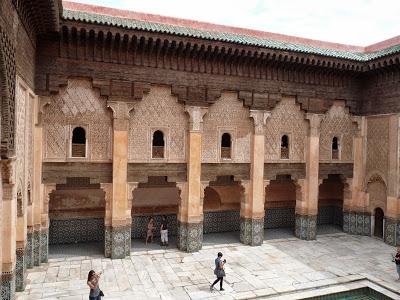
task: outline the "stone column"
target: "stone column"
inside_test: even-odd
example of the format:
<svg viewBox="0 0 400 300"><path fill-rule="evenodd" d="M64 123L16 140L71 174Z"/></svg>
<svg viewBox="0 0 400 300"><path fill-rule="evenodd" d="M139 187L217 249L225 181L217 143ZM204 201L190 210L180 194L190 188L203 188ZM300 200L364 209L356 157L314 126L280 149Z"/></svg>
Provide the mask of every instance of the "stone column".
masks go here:
<svg viewBox="0 0 400 300"><path fill-rule="evenodd" d="M262 244L264 240L264 221L265 209L264 207L265 201L264 168L265 138L265 124L267 119L270 115L270 112L259 110L250 110L250 116L254 122L254 131L251 138L251 151L250 180L247 182L242 180L242 185L244 189L244 198L241 204L240 219L240 242L253 246L257 246Z"/></svg>
<svg viewBox="0 0 400 300"><path fill-rule="evenodd" d="M40 245L39 249L40 257L40 263L48 263L48 244L49 236L48 238L49 230L49 209L50 195L56 188L56 184L52 183L48 184L43 184L43 194L42 198L43 208L41 216L40 240Z"/></svg>
<svg viewBox="0 0 400 300"><path fill-rule="evenodd" d="M128 216L127 220L127 224L131 224L130 229L130 235L132 239L132 230L136 230L133 227L132 206L133 208L133 191L138 188L139 182L129 182L127 186L128 186L128 195L127 216ZM130 248L125 250L130 252L131 246L131 241L128 241L130 242L125 244L128 246L129 243L129 247Z"/></svg>
<svg viewBox="0 0 400 300"><path fill-rule="evenodd" d="M176 184L181 193L181 197L178 215L178 236L177 243L180 250L190 252L194 252L200 250L202 246L203 234L203 215L201 191L201 157L202 129L203 117L207 111L206 107L186 106L185 110L189 115L188 151L187 154L187 182L180 182Z"/></svg>
<svg viewBox="0 0 400 300"><path fill-rule="evenodd" d="M367 123L365 117L353 117L353 121L356 125L353 141L353 179L347 179L344 188L343 223L343 231L350 234L364 235L371 236L371 214L368 210L368 203L364 185L366 162L366 127Z"/></svg>
<svg viewBox="0 0 400 300"><path fill-rule="evenodd" d="M26 244L26 267L28 268L32 268L33 266L33 239L34 217L34 205L33 203L31 186L29 185L28 184L27 195L28 204L27 215L27 223Z"/></svg>
<svg viewBox="0 0 400 300"><path fill-rule="evenodd" d="M32 188L33 208L32 212L33 224L31 229L32 233L33 266L40 266L41 249L40 244L42 217L42 212L44 208L43 201L42 169L42 157L43 135L43 129L41 119L44 107L51 102L48 97L41 97L36 99L34 106L34 120L33 137L34 141L33 158L33 172L32 176L33 184Z"/></svg>
<svg viewBox="0 0 400 300"><path fill-rule="evenodd" d="M110 201L110 211L111 219L109 224L106 224L105 233L105 245L111 249L105 252L106 256L114 259L123 258L130 255L131 233L131 223L130 212L128 215L128 192L127 177L128 155L128 142L129 116L130 112L133 108L133 103L118 101L108 101L107 105L112 109L113 113L113 171L112 194Z"/></svg>
<svg viewBox="0 0 400 300"><path fill-rule="evenodd" d="M391 115L389 118L389 139L388 164L389 168L388 171L387 202L384 223L384 242L393 246L400 245L400 220L399 187L399 146L399 115Z"/></svg>
<svg viewBox="0 0 400 300"><path fill-rule="evenodd" d="M9 159L0 160L2 181L2 193L3 205L1 213L2 217L1 219L2 223L0 228L2 237L2 263L0 279L0 294L5 299L15 299L16 281L16 228L17 206L15 186L16 159L14 157Z"/></svg>
<svg viewBox="0 0 400 300"><path fill-rule="evenodd" d="M322 116L317 114L307 114L306 118L309 120L309 130L306 139L306 178L303 180L297 180L296 203L295 237L306 240L312 240L316 238L317 223L318 205L319 177L319 149L320 127Z"/></svg>

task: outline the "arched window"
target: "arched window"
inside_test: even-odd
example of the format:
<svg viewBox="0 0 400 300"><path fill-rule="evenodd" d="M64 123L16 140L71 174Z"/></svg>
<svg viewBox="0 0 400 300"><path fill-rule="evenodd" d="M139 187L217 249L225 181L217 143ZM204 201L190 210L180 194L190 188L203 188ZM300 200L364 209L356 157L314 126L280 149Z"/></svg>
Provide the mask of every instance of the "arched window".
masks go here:
<svg viewBox="0 0 400 300"><path fill-rule="evenodd" d="M165 144L163 131L158 130L153 133L152 148L152 158L164 158L164 150Z"/></svg>
<svg viewBox="0 0 400 300"><path fill-rule="evenodd" d="M333 137L332 142L332 159L339 159L339 142L337 137Z"/></svg>
<svg viewBox="0 0 400 300"><path fill-rule="evenodd" d="M281 139L281 159L289 159L289 137L287 135L283 135Z"/></svg>
<svg viewBox="0 0 400 300"><path fill-rule="evenodd" d="M231 135L228 133L223 133L223 134L221 138L221 158L224 159L231 159Z"/></svg>
<svg viewBox="0 0 400 300"><path fill-rule="evenodd" d="M86 157L86 135L85 130L81 127L75 127L72 133L72 147L71 156L74 157Z"/></svg>

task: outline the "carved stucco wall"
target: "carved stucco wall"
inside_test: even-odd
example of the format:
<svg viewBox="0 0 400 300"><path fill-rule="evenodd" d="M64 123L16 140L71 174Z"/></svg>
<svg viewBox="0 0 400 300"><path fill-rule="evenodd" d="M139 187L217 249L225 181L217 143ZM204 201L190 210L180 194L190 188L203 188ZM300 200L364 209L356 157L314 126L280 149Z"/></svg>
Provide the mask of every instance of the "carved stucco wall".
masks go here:
<svg viewBox="0 0 400 300"><path fill-rule="evenodd" d="M34 97L33 93L22 80L18 78L16 90L16 166L16 174L17 190L16 192L21 193L23 203L22 204L22 213L26 209L28 202L27 195L28 187L31 183L33 167L33 113Z"/></svg>
<svg viewBox="0 0 400 300"><path fill-rule="evenodd" d="M242 101L239 100L236 93L222 93L220 98L214 104L209 107L208 111L204 117L203 128L202 153L202 163L215 163L225 161L221 159L221 138L224 132L231 134L231 158L228 162L245 163L250 163L250 139L253 125L249 115L249 109L244 107Z"/></svg>
<svg viewBox="0 0 400 300"><path fill-rule="evenodd" d="M176 97L172 96L170 87L160 86L152 86L149 93L143 97L142 101L138 102L131 113L130 117L129 140L129 153L128 157L130 162L186 162L186 137L188 129L188 117L184 110L184 105L178 103ZM160 130L164 133L165 149L165 159L152 159L151 155L152 139L153 134L156 130Z"/></svg>
<svg viewBox="0 0 400 300"><path fill-rule="evenodd" d="M294 98L283 98L272 111L270 116L267 120L266 125L265 148L265 161L284 161L297 162L305 160L305 138L307 134L307 124L304 113L301 111L300 106L296 104ZM287 135L289 138L289 160L281 160L281 139L283 135Z"/></svg>
<svg viewBox="0 0 400 300"><path fill-rule="evenodd" d="M44 161L64 161L70 158L70 142L72 138L72 130L78 126L85 128L86 136L88 147L87 160L96 161L109 161L112 157L112 150L111 146L112 138L112 119L111 112L106 105L106 98L101 96L98 90L92 88L91 82L87 80L74 79L68 81L68 86L62 89L59 94L51 97L51 103L45 107L43 116L44 136Z"/></svg>
<svg viewBox="0 0 400 300"><path fill-rule="evenodd" d="M382 178L384 182L387 182L388 166L389 144L389 117L385 116L379 117L371 117L367 118L367 148L366 171L366 178L367 182L373 174L379 174Z"/></svg>
<svg viewBox="0 0 400 300"><path fill-rule="evenodd" d="M386 207L387 197L386 186L382 179L378 176L373 176L375 177L371 178L367 185L367 191L369 199L369 206L371 213L374 213L374 210L379 207L383 210L386 215Z"/></svg>
<svg viewBox="0 0 400 300"><path fill-rule="evenodd" d="M353 161L353 145L354 127L352 117L344 105L333 105L324 116L321 122L320 131L320 161L332 161L332 141L333 137L337 137L339 141L339 148L340 152L339 156L339 160L348 162Z"/></svg>

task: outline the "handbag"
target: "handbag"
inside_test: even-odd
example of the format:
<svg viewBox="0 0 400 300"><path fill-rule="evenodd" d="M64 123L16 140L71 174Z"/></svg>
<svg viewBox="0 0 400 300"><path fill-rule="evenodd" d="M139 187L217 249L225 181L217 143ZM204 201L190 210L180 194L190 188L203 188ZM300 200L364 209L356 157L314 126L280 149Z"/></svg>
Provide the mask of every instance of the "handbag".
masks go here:
<svg viewBox="0 0 400 300"><path fill-rule="evenodd" d="M104 294L102 290L100 290L99 296L104 297Z"/></svg>

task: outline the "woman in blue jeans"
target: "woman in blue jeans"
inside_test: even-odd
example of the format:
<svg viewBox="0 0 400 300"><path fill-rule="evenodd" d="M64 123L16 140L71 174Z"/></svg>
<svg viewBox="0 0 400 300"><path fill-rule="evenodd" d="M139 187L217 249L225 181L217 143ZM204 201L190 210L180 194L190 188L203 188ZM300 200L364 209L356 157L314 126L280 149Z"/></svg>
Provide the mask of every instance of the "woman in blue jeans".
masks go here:
<svg viewBox="0 0 400 300"><path fill-rule="evenodd" d="M91 270L88 275L88 276L87 284L90 288L89 300L101 300L101 291L99 287L99 280L102 273L103 272L96 274L94 270Z"/></svg>

